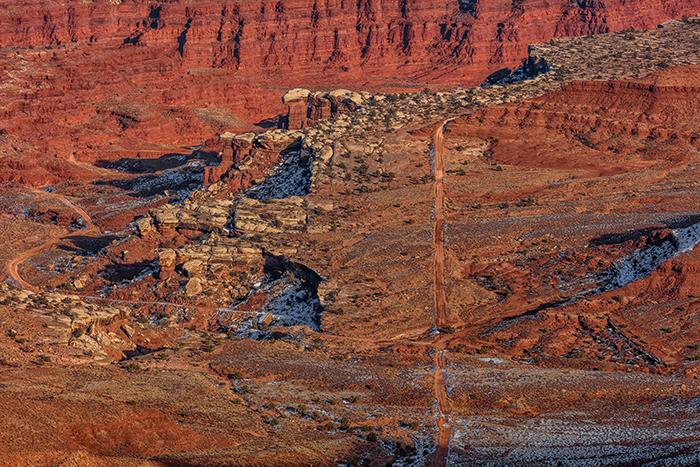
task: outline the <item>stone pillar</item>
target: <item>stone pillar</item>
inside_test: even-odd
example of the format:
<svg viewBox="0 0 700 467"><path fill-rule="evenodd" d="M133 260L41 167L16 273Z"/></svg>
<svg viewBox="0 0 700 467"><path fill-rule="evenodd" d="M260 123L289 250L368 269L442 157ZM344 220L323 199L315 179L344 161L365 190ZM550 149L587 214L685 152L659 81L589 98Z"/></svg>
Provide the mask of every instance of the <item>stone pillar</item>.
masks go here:
<svg viewBox="0 0 700 467"><path fill-rule="evenodd" d="M314 123L318 122L318 121L331 118L333 116L332 107L333 107L331 101L323 94L320 93L309 98L309 120Z"/></svg>
<svg viewBox="0 0 700 467"><path fill-rule="evenodd" d="M221 180L222 178L235 163L234 144L234 134L226 133L219 136L219 140L223 145L220 155L220 163L216 166L205 167L203 178L203 186L206 187Z"/></svg>
<svg viewBox="0 0 700 467"><path fill-rule="evenodd" d="M233 142L230 140L225 140L223 149L221 154L221 165L229 167L234 163L234 151Z"/></svg>
<svg viewBox="0 0 700 467"><path fill-rule="evenodd" d="M305 99L304 101L295 101L290 103L287 108L286 129L294 130L306 128L307 124L308 103Z"/></svg>
<svg viewBox="0 0 700 467"><path fill-rule="evenodd" d="M308 107L310 92L308 89L297 88L289 91L282 97L283 104L287 105L287 112L286 116L281 116L278 123L279 128L286 129L301 129L307 126Z"/></svg>

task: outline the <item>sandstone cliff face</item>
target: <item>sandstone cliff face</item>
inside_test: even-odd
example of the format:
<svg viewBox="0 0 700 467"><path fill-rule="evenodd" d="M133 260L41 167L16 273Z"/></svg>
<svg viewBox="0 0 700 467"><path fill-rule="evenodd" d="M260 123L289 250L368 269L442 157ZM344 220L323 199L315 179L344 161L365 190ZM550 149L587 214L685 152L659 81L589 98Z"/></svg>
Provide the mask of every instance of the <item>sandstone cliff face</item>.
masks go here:
<svg viewBox="0 0 700 467"><path fill-rule="evenodd" d="M0 11L0 90L2 131L0 150L25 157L87 160L110 159L145 149L176 150L223 131L250 129L254 123L286 111L279 98L287 89L299 86L315 89L343 88L392 91L415 90L428 86L478 84L489 72L518 63L526 54L528 45L559 36L600 33L628 28L650 28L667 19L700 11L700 0L556 0L319 0L161 1L121 0L69 1L8 0Z"/></svg>
<svg viewBox="0 0 700 467"><path fill-rule="evenodd" d="M360 69L387 76L397 76L396 65L425 72L427 64L468 65L484 68L521 59L529 43L545 41L552 37L599 33L629 28L650 28L664 20L700 11L700 0L644 0L633 2L625 0L559 0L554 2L542 0L395 0L391 1L371 0L263 0L231 2L190 0L161 2L125 1L13 1L0 13L0 46L55 46L86 42L99 46L119 47L122 54L131 55L130 47L157 49L183 67L221 67L248 72L268 70L313 74L332 68L344 72Z"/></svg>

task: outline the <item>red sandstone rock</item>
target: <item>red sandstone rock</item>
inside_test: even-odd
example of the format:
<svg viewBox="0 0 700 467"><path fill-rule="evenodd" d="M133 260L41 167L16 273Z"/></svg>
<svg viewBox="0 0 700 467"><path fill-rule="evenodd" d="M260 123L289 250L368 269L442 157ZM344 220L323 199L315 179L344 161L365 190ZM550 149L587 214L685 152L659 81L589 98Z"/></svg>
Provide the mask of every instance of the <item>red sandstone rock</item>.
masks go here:
<svg viewBox="0 0 700 467"><path fill-rule="evenodd" d="M304 129L307 125L308 104L307 101L296 101L289 104L287 108L287 113L281 121L280 128L291 129Z"/></svg>
<svg viewBox="0 0 700 467"><path fill-rule="evenodd" d="M44 165L46 155L67 159L88 160L110 159L153 147L192 145L214 132L247 129L263 115L272 117L286 110L292 119L291 128L305 125L302 107L284 108L278 98L288 88L301 85L325 89L337 86L389 90L420 89L428 84L467 84L481 81L490 71L517 64L526 54L527 44L569 34L588 34L631 28L650 28L667 19L699 11L700 0L659 0L588 2L583 6L563 0L553 2L500 0L472 2L460 12L459 1L346 2L334 0L321 4L298 0L285 0L275 3L244 1L234 6L211 1L185 0L160 4L145 2L10 0L0 11L0 63L4 85L0 97L5 104L0 113L7 141L33 141L23 152L23 156L42 160L42 174L13 176L23 182L50 182L53 172ZM325 118L334 111L322 100L311 112L312 119ZM2 141L3 152L11 152L16 145Z"/></svg>
<svg viewBox="0 0 700 467"><path fill-rule="evenodd" d="M287 105L287 114L280 117L278 127L285 129L303 129L310 123L315 123L355 109L366 102L367 97L359 93L343 89L338 89L327 93L321 92L312 93L303 89L295 89L286 93L281 100Z"/></svg>
<svg viewBox="0 0 700 467"><path fill-rule="evenodd" d="M515 61L522 56L528 42L542 41L554 36L597 33L629 28L649 28L670 17L696 13L700 3L696 0L591 1L584 4L561 0L553 2L517 0L476 0L471 8L461 9L458 1L433 2L422 0L378 3L368 0L355 2L331 1L322 6L303 0L282 0L275 5L245 0L235 7L223 6L218 2L186 0L157 5L142 1L118 3L104 0L95 2L19 1L13 0L0 14L0 46L54 46L83 43L120 45L125 50L136 48L159 48L186 67L224 67L244 72L277 69L301 71L305 74L324 73L329 64L342 68L361 68L386 75L397 75L394 66L421 65L426 58L432 63L442 62L441 52L469 64L488 68L489 64Z"/></svg>
<svg viewBox="0 0 700 467"><path fill-rule="evenodd" d="M223 144L222 150L220 153L221 160L217 166L209 167L205 168L203 179L203 185L207 186L220 180L236 162L236 158L234 153L235 149L235 143L233 139L227 135L221 135L220 140Z"/></svg>
<svg viewBox="0 0 700 467"><path fill-rule="evenodd" d="M279 159L280 151L285 148L286 138L278 140L261 135L256 137L252 132L240 135L225 134L220 137L220 143L223 147L220 153L221 159L218 165L205 168L203 181L204 187L220 181L224 181L228 190L233 193L246 189L253 185L255 181L261 178Z"/></svg>

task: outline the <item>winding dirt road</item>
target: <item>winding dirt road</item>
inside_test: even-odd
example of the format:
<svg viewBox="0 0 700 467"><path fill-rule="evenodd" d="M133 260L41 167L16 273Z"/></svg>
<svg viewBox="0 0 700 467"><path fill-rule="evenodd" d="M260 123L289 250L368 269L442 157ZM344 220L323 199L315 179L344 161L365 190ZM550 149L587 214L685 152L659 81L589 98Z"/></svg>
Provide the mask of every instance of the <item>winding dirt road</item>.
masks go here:
<svg viewBox="0 0 700 467"><path fill-rule="evenodd" d="M8 275L24 289L37 292L38 288L26 281L21 275L19 271L20 266L29 259L43 251L49 250L61 241L77 234L70 234L68 235L56 236L37 246L21 253L7 262L5 268ZM89 234L99 232L90 215L82 208L71 201L63 195L43 191L36 189L33 192L51 196L73 211L85 221L86 229L80 231L80 235Z"/></svg>
<svg viewBox="0 0 700 467"><path fill-rule="evenodd" d="M432 136L432 147L434 159L434 179L433 192L434 200L433 245L434 253L433 272L434 280L433 286L435 315L434 328L439 331L449 326L446 303L445 280L445 223L444 204L445 198L444 179L446 168L444 149L444 132L446 127L453 119L442 121L436 128ZM432 464L438 466L447 466L452 429L451 407L448 395L446 382L447 352L448 338L440 336L431 343L434 350L434 395L437 409L438 443ZM7 272L22 288L37 292L39 289L24 279L19 272L20 266L29 259L43 251L49 250L62 241L76 235L99 233L99 229L95 226L91 217L85 210L62 195L36 190L36 192L53 197L84 219L87 228L77 233L56 236L37 246L23 252L5 264ZM184 306L176 303L120 300L110 300L114 302L140 304L157 304L169 306ZM83 297L88 298L100 299L100 297Z"/></svg>
<svg viewBox="0 0 700 467"><path fill-rule="evenodd" d="M434 290L435 326L438 330L448 326L446 306L445 279L445 253L444 236L445 228L444 205L445 192L444 187L445 166L444 143L444 132L446 125L452 120L447 120L440 123L435 130L432 137L432 144L434 160L434 184L433 188L434 204L433 238L434 258L433 270L434 276ZM435 351L434 363L435 367L434 380L434 394L437 404L438 444L433 465L440 466L447 465L452 428L451 408L447 392L446 379L446 359L445 340L438 338L434 345Z"/></svg>

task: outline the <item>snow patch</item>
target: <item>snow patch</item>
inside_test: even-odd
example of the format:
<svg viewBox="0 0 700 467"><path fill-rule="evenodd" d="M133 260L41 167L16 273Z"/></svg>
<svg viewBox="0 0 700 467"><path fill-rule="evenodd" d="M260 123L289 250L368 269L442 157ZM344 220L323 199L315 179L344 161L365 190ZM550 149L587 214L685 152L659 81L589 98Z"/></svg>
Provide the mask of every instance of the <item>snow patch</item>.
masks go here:
<svg viewBox="0 0 700 467"><path fill-rule="evenodd" d="M683 253L690 251L700 242L700 222L689 227L672 230L672 236L660 243L646 246L615 262L609 270L602 274L599 281L601 285L595 292L599 293L621 288L631 283L648 276L664 262Z"/></svg>
<svg viewBox="0 0 700 467"><path fill-rule="evenodd" d="M269 284L268 293L269 298L263 308L265 312L272 314L275 319L274 324L284 326L305 325L315 330L319 329L321 311L322 307L316 290L298 278L290 274L285 275Z"/></svg>
<svg viewBox="0 0 700 467"><path fill-rule="evenodd" d="M261 183L249 189L247 193L248 197L258 200L273 199L281 199L293 196L303 196L308 194L310 190L312 173L311 158L306 153L299 151L290 151L281 155L282 161L274 168L272 173Z"/></svg>

